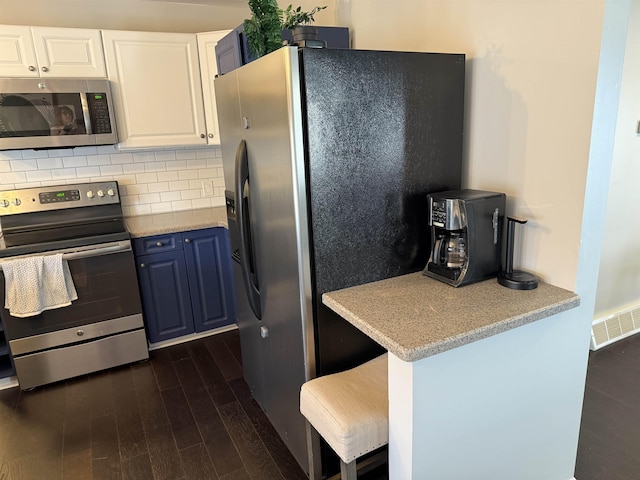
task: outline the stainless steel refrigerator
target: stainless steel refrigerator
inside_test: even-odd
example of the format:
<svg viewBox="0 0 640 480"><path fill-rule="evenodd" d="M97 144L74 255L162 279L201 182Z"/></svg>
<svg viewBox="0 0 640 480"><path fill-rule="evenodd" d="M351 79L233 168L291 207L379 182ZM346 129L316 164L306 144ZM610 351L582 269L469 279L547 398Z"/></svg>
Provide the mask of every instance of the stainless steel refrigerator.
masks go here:
<svg viewBox="0 0 640 480"><path fill-rule="evenodd" d="M226 197L244 375L252 393L291 452L311 478L317 478L328 455L299 412L299 392L301 384L314 377L354 366L382 352L381 347L322 305L321 296L325 292L422 270L428 259L427 193L461 187L465 57L461 54L443 54L285 47L215 79L215 84L226 192Z"/></svg>

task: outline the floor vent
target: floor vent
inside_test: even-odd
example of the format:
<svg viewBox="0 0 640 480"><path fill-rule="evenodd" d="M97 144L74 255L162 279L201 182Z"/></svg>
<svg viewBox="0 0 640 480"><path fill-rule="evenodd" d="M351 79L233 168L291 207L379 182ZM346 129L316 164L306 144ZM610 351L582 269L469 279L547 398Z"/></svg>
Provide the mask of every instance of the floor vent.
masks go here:
<svg viewBox="0 0 640 480"><path fill-rule="evenodd" d="M605 346L634 334L640 332L640 305L632 308L604 318L594 320L592 327L591 344L591 350L596 350Z"/></svg>

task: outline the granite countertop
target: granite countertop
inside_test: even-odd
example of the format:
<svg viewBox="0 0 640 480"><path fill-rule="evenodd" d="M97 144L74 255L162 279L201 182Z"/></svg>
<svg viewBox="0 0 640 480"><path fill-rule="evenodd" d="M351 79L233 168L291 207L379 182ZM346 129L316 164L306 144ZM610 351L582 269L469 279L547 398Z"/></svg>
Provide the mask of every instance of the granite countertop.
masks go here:
<svg viewBox="0 0 640 480"><path fill-rule="evenodd" d="M208 208L164 213L153 214L129 217L125 217L125 224L133 239L134 238L150 236L160 234L171 233L217 227L223 227L227 228L227 222L226 209L224 206Z"/></svg>
<svg viewBox="0 0 640 480"><path fill-rule="evenodd" d="M415 273L326 293L322 297L323 303L399 358L408 362L416 361L515 328L578 306L580 301L578 295L570 291L540 282L537 289L526 291L512 290L499 285L495 279L455 288L417 272Z"/></svg>

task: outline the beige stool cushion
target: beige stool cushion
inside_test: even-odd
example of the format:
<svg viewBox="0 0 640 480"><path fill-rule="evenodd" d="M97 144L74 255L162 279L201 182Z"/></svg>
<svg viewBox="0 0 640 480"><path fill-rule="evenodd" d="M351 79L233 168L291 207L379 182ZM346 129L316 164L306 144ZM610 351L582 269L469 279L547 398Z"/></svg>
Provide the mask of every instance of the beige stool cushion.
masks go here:
<svg viewBox="0 0 640 480"><path fill-rule="evenodd" d="M355 368L342 372L315 378L302 385L300 399L300 411L346 464L371 451L388 443L388 416L387 353Z"/></svg>

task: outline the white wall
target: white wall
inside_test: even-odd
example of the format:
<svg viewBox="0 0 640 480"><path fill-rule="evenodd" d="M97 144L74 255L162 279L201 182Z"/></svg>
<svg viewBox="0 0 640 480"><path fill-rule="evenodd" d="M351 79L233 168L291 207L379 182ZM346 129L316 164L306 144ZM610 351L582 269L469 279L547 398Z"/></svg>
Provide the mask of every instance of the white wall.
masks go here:
<svg viewBox="0 0 640 480"><path fill-rule="evenodd" d="M613 155L613 159L607 204L607 210L594 317L602 317L640 304L640 215L637 207L640 203L640 135L637 131L640 113L640 2L631 2L631 10L624 61L624 66Z"/></svg>
<svg viewBox="0 0 640 480"><path fill-rule="evenodd" d="M420 0L337 0L337 23L353 26L355 48L374 49L458 52L467 54L466 145L466 187L504 191L508 197L508 213L528 218L529 222L517 230L515 266L532 271L544 280L569 289L575 289L584 194L604 7L604 1L572 2L475 0L462 2Z"/></svg>

